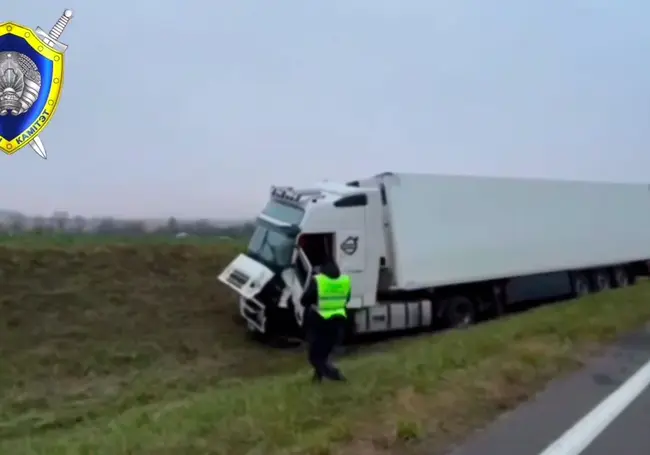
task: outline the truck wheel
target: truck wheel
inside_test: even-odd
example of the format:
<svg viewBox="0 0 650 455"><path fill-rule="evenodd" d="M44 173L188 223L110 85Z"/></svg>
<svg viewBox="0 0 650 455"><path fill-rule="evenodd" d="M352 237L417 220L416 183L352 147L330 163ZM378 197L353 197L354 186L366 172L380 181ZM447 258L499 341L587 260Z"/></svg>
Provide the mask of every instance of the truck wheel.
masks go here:
<svg viewBox="0 0 650 455"><path fill-rule="evenodd" d="M600 292L608 290L612 287L611 283L611 279L609 274L607 270L601 269L602 270L597 270L593 272L593 279L594 289L598 292Z"/></svg>
<svg viewBox="0 0 650 455"><path fill-rule="evenodd" d="M619 266L614 268L612 273L613 279L613 283L616 288L620 288L629 286L632 284L628 273L625 267Z"/></svg>
<svg viewBox="0 0 650 455"><path fill-rule="evenodd" d="M476 317L476 311L474 303L471 299L463 296L453 296L443 301L444 309L444 321L447 328L458 329L466 328L474 324Z"/></svg>
<svg viewBox="0 0 650 455"><path fill-rule="evenodd" d="M591 293L591 288L589 280L586 274L579 272L574 272L572 275L572 287L574 296L578 298L585 296Z"/></svg>

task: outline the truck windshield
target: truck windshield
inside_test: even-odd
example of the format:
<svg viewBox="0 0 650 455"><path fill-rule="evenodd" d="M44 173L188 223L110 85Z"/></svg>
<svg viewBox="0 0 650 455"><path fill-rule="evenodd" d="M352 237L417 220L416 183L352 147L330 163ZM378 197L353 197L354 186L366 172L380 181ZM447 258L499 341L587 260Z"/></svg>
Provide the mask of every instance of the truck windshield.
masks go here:
<svg viewBox="0 0 650 455"><path fill-rule="evenodd" d="M264 263L269 267L276 269L283 269L290 266L298 228L304 216L304 211L301 207L285 203L271 198L261 213L268 217L292 226L292 229L277 226L262 219L258 219L248 247L248 255Z"/></svg>
<svg viewBox="0 0 650 455"><path fill-rule="evenodd" d="M249 255L263 262L270 267L282 269L290 266L295 242L295 236L289 234L280 229L267 224L259 222L252 236L248 246L248 251Z"/></svg>

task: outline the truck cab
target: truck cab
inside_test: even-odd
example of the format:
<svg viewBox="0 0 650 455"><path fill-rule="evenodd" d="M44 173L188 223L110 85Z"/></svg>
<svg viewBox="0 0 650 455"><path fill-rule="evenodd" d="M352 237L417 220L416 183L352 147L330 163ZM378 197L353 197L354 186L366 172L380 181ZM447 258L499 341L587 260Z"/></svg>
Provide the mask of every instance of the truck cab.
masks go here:
<svg viewBox="0 0 650 455"><path fill-rule="evenodd" d="M325 182L313 188L297 189L290 187L273 187L270 192L270 199L255 221L255 229L245 252L238 255L217 278L238 294L240 315L246 320L249 330L267 335L302 336L303 309L301 298L312 277L327 260L334 259L343 273L352 276L352 291L349 309L375 305L380 269L386 248L380 189L376 186L362 187L358 185Z"/></svg>

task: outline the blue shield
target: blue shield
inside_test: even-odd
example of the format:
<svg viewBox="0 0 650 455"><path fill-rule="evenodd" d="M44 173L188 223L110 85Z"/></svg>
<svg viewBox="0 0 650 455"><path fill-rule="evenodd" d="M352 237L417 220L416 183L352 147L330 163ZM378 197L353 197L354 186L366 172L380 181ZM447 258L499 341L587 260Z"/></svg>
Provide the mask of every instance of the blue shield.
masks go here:
<svg viewBox="0 0 650 455"><path fill-rule="evenodd" d="M8 154L12 154L28 144L44 129L52 118L59 102L63 84L64 54L48 46L31 29L9 22L0 24L0 149Z"/></svg>

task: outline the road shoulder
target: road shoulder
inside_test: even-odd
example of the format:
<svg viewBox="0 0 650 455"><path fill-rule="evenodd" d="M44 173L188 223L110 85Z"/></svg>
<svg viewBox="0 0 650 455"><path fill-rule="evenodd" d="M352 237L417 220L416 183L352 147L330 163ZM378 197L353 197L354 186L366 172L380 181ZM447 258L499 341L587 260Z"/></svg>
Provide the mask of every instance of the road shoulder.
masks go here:
<svg viewBox="0 0 650 455"><path fill-rule="evenodd" d="M449 455L483 455L488 454L511 455L537 455L614 391L650 359L650 328L636 333L626 336L605 351L603 355L588 362L584 368L572 375L554 381L533 399L510 412L503 415L484 430L477 432L462 444L449 451Z"/></svg>

